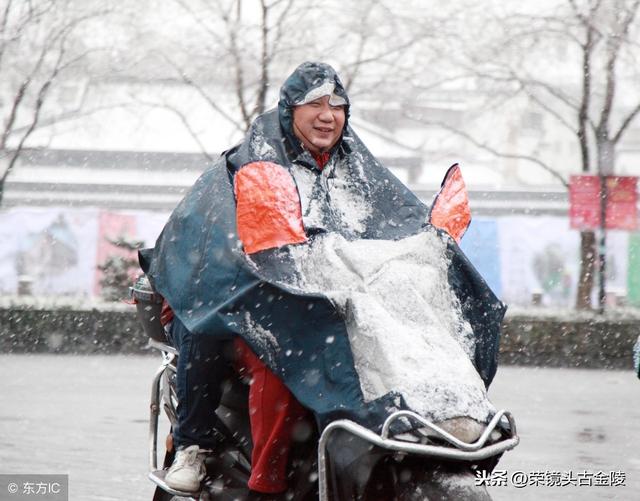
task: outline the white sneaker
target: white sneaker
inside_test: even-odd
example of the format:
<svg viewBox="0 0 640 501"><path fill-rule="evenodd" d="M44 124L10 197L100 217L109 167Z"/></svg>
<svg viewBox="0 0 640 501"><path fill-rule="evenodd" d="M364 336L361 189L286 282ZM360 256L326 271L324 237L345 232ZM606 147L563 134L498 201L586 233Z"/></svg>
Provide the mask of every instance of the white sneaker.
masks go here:
<svg viewBox="0 0 640 501"><path fill-rule="evenodd" d="M206 471L204 464L207 450L201 449L196 444L177 451L174 460L165 477L166 484L173 489L185 492L197 492L200 488L201 482L204 478Z"/></svg>

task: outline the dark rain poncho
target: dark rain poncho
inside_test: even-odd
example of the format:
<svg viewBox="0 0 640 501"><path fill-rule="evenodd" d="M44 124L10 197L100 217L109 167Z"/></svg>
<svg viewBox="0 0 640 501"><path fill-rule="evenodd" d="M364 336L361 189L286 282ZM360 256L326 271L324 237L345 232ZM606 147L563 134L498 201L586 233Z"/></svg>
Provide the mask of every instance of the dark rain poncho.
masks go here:
<svg viewBox="0 0 640 501"><path fill-rule="evenodd" d="M391 409L406 408L404 401L392 392L374 401L365 402L354 363L344 317L329 298L321 294L307 294L286 285L297 273L288 251L287 238L275 247L256 251L253 243L249 244L252 230L259 233L283 223L303 228L294 245L309 245L315 235L339 234L348 239L374 239L397 240L428 229L428 208L373 157L347 122L342 137L321 174L312 156L303 148L292 133L292 109L309 91L331 82L335 93L349 103L343 87L334 71L327 64L305 63L283 84L278 108L257 117L242 143L225 153L202 175L174 211L153 249L141 251L141 264L157 292L163 296L189 331L229 339L239 334L288 387L303 405L314 412L321 426L339 418L349 418L374 430L379 428ZM472 361L487 387L495 374L500 325L505 309L450 237L447 245L448 279L475 337L475 356ZM299 221L291 223L292 214L276 199L268 208L260 191L266 185L277 198L279 181L295 187ZM367 206L367 214L354 225L348 223L342 200L331 195L338 182ZM244 171L254 190L248 202L239 199L233 188ZM254 333L265 332L275 341L270 345ZM246 227L253 205L256 228ZM239 221L244 221L243 239L239 239Z"/></svg>

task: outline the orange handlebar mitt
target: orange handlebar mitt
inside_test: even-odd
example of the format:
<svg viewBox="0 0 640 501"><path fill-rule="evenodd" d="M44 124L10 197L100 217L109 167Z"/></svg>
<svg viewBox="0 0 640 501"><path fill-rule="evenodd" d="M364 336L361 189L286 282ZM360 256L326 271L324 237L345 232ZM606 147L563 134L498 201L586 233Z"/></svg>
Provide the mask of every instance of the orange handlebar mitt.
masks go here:
<svg viewBox="0 0 640 501"><path fill-rule="evenodd" d="M307 240L302 221L300 201L296 186L290 173L283 166L270 162L253 162L242 167L234 177L234 188L236 200L236 214L237 232L247 254L251 254L266 249L279 247L289 244L302 243Z"/></svg>
<svg viewBox="0 0 640 501"><path fill-rule="evenodd" d="M444 230L459 243L471 221L471 214L466 187L458 164L454 164L447 172L441 186L440 190L436 196L432 205L429 219L431 224L436 227Z"/></svg>

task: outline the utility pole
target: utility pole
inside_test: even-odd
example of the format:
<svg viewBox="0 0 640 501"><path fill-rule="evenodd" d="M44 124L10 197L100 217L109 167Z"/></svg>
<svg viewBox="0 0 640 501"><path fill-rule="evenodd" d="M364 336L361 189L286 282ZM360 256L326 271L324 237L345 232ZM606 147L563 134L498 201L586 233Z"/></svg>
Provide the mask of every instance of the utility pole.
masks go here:
<svg viewBox="0 0 640 501"><path fill-rule="evenodd" d="M598 248L599 268L599 282L598 311L600 314L604 314L606 303L606 223L607 201L608 196L607 187L607 176L601 171L599 175L600 187L600 223L599 228L600 232L600 236Z"/></svg>

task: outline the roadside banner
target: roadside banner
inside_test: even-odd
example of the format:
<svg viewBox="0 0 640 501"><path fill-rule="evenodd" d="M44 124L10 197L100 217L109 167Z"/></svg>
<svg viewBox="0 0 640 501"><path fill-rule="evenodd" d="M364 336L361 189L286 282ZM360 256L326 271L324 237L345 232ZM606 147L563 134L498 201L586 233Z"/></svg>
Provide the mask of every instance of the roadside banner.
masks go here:
<svg viewBox="0 0 640 501"><path fill-rule="evenodd" d="M637 202L638 202L637 185L637 177L629 176L610 176L606 177L607 197L606 225L607 229L613 229L633 231L637 229L638 225Z"/></svg>
<svg viewBox="0 0 640 501"><path fill-rule="evenodd" d="M63 296L86 297L92 294L98 226L98 209L46 208L14 208L0 212L0 294L13 295L18 293L19 283L28 281L28 290L35 296L52 295Z"/></svg>
<svg viewBox="0 0 640 501"><path fill-rule="evenodd" d="M571 228L581 230L594 230L598 228L600 224L600 180L598 176L590 175L570 176L569 195L570 206L569 211Z"/></svg>
<svg viewBox="0 0 640 501"><path fill-rule="evenodd" d="M606 176L605 181L607 199L606 210L606 229L612 229L632 231L638 228L637 203L638 199L637 188L637 177L631 176ZM571 176L569 193L570 207L570 224L572 229L585 230L594 230L599 228L601 223L600 190L600 177L596 175L580 175L578 176Z"/></svg>
<svg viewBox="0 0 640 501"><path fill-rule="evenodd" d="M462 239L460 247L485 280L493 292L500 298L502 294L502 287L500 253L498 235L498 223L493 219L474 218L471 223L465 235Z"/></svg>
<svg viewBox="0 0 640 501"><path fill-rule="evenodd" d="M579 266L579 235L575 232L569 231L569 222L567 218L546 216L533 218L522 216L501 217L498 221L498 246L500 253L502 288L501 298L509 304L531 305L533 293L542 294L542 302L545 306L564 307L572 307L575 302L575 295Z"/></svg>

